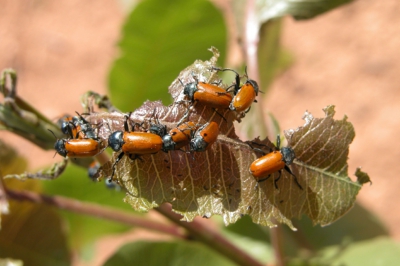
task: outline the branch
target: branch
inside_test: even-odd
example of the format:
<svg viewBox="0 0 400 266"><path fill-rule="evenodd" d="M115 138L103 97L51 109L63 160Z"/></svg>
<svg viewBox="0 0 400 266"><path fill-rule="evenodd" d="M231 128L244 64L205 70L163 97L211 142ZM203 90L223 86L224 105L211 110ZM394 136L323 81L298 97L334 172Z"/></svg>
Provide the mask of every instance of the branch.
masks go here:
<svg viewBox="0 0 400 266"><path fill-rule="evenodd" d="M45 204L77 213L96 217L114 221L151 230L156 231L177 237L177 238L186 239L187 237L182 231L181 229L175 226L167 225L161 223L138 217L128 213L110 208L91 203L84 202L60 196L49 196L27 191L18 191L5 189L7 196L11 199L21 201L28 201L39 204Z"/></svg>
<svg viewBox="0 0 400 266"><path fill-rule="evenodd" d="M260 80L258 56L259 34L260 27L256 12L256 0L248 0L246 4L244 32L245 32L244 49L246 56L246 61L248 68L248 72L250 76L256 80ZM285 265L282 243L281 228L279 227L271 229L271 243L274 249L275 262L277 266L281 266ZM263 97L258 97L258 103L260 107L256 109L259 111L260 118L261 116L265 122L266 121L262 106L263 106Z"/></svg>
<svg viewBox="0 0 400 266"><path fill-rule="evenodd" d="M193 236L198 240L217 251L221 254L240 265L249 266L261 266L263 265L248 254L234 245L228 240L223 236L213 229L205 226L201 223L196 221L189 222L181 221L182 216L171 211L171 206L164 203L161 207L154 209L172 221L176 224L184 228Z"/></svg>
<svg viewBox="0 0 400 266"><path fill-rule="evenodd" d="M283 266L285 265L285 261L283 252L282 239L282 230L281 226L278 225L277 227L273 228L270 229L270 233L271 243L274 249L275 262L275 266Z"/></svg>

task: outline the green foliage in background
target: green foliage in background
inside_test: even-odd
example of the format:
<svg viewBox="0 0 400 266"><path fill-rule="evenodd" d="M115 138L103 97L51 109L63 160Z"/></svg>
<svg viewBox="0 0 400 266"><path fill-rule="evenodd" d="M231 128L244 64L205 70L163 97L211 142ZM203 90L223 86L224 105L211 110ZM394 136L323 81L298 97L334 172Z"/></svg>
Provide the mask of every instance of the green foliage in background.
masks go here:
<svg viewBox="0 0 400 266"><path fill-rule="evenodd" d="M140 266L154 266L165 265L184 266L188 265L195 266L211 265L226 266L236 265L229 260L223 257L219 254L205 246L195 242L172 241L170 242L152 242L138 241L124 246L119 249L103 266L131 265Z"/></svg>
<svg viewBox="0 0 400 266"><path fill-rule="evenodd" d="M116 107L125 112L132 111L147 100L162 100L165 105L171 104L171 98L168 92L168 87L183 69L197 59L208 59L211 55L207 49L213 46L217 47L221 53L220 63L223 64L225 56L227 33L222 15L209 1L201 0L186 1L182 0L176 0L161 2L157 0L146 0L137 5L128 18L124 26L121 40L119 44L121 55L115 62L110 73L109 80L110 93L112 101Z"/></svg>

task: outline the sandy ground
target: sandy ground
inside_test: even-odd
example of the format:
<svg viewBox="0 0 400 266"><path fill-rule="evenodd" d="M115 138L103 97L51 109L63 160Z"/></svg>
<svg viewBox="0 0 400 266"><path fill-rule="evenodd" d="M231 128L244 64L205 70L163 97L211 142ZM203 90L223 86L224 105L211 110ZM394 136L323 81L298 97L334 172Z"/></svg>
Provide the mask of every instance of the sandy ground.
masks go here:
<svg viewBox="0 0 400 266"><path fill-rule="evenodd" d="M336 105L336 118L341 118L346 114L355 127L356 137L350 149L349 171L351 175L359 165L372 176L373 186L364 186L358 198L359 202L377 214L389 228L394 238L400 241L400 212L398 207L400 180L396 175L400 170L400 165L397 161L400 156L399 143L391 144L400 128L400 77L397 73L400 69L400 18L398 14L400 2L393 0L365 0L355 2L312 20L300 22L287 18L284 24L283 45L294 55L295 64L275 81L268 95L266 106L277 117L282 129L294 128L303 124L302 115L306 109L319 118L323 115L322 108L329 104ZM0 69L13 66L19 73L18 94L49 116L55 119L66 112L81 110L78 97L88 90L105 93L107 85L107 74L113 60L117 55L116 45L125 14L119 1L84 1L74 0L64 1L34 0L21 2L15 1L3 1L0 11ZM2 130L0 138L10 143L30 160L30 168L35 169L53 162L53 151L45 152L18 137Z"/></svg>

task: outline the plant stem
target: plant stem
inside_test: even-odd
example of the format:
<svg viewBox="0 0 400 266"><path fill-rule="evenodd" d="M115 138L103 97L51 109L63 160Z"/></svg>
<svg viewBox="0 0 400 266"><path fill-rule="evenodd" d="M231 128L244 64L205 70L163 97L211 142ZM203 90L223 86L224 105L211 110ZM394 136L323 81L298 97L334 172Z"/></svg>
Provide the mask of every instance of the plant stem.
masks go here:
<svg viewBox="0 0 400 266"><path fill-rule="evenodd" d="M260 27L260 23L257 19L256 8L256 0L246 0L246 7L244 24L244 49L246 57L246 64L248 68L248 74L256 80L260 80L259 70L258 55L259 35ZM276 266L281 266L285 265L284 257L283 253L282 244L281 229L279 226L271 229L271 243L274 248L275 262ZM263 103L263 98L259 96L258 100L258 104L260 108L256 108L259 112L260 117L262 117L265 122Z"/></svg>
<svg viewBox="0 0 400 266"><path fill-rule="evenodd" d="M140 227L174 236L185 240L187 237L181 229L175 226L167 225L147 219L134 216L125 212L91 203L76 200L60 196L49 196L27 191L18 191L5 189L8 198L20 201L28 201L39 204L46 204L77 213L106 219L134 226Z"/></svg>
<svg viewBox="0 0 400 266"><path fill-rule="evenodd" d="M223 255L236 263L240 265L249 266L261 266L262 264L253 258L245 252L234 245L228 240L220 234L213 229L205 226L201 223L196 221L189 222L181 221L182 216L178 214L172 212L170 205L165 204L160 207L155 209L157 211L178 225L184 228L194 237L208 246L214 249Z"/></svg>
<svg viewBox="0 0 400 266"><path fill-rule="evenodd" d="M282 236L282 230L281 226L278 225L277 227L273 228L270 229L270 233L271 243L274 249L275 262L275 266L283 266L285 265L284 254L283 256Z"/></svg>

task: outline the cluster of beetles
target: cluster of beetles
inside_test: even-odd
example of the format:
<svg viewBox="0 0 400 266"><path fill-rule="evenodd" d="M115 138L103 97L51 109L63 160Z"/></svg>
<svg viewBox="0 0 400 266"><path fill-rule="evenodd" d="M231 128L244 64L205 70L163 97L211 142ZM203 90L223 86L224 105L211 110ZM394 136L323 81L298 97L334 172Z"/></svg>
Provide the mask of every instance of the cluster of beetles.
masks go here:
<svg viewBox="0 0 400 266"><path fill-rule="evenodd" d="M147 130L143 128L143 124L128 124L130 114L125 116L124 131L116 131L111 133L108 138L108 146L114 151L119 153L112 167L112 175L109 181L113 178L118 163L126 154L131 160L141 159L141 155L154 154L160 151L167 152L175 150L180 150L184 152L205 152L216 141L219 134L218 124L214 122L209 122L202 125L198 125L190 121L182 123L168 131L166 126L162 124L156 119L155 123L151 123ZM238 112L247 112L255 101L259 91L257 82L248 78L247 73L243 76L247 80L242 84L240 75L231 69L212 68L216 71L231 71L235 73L235 80L233 84L225 89L216 84L200 82L197 78L193 76L195 81L185 84L179 80L184 88L183 93L190 104L198 102L210 108L224 110L228 109ZM57 139L54 148L60 156L71 158L92 157L103 151L105 147L102 141L98 138L96 125L91 124L78 112L76 116L65 116L60 121L61 131L69 137L64 139ZM253 150L263 155L250 165L249 170L258 182L266 180L274 173L279 172L279 176L274 180L274 184L277 189L277 182L281 175L281 170L286 170L294 179L298 187L302 189L297 179L288 166L295 160L295 152L289 147L280 147L280 139L278 134L277 141L277 147L273 149L263 144L252 142L247 143ZM94 176L99 164L94 164L89 170L89 175ZM269 152L265 154L263 147L269 148ZM135 128L142 128L146 131L135 131Z"/></svg>

